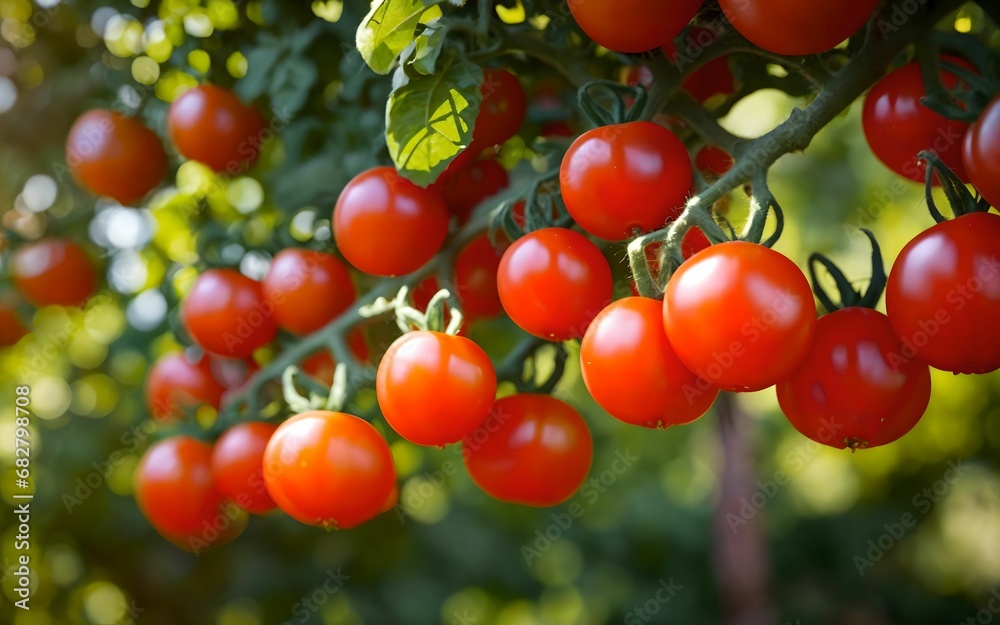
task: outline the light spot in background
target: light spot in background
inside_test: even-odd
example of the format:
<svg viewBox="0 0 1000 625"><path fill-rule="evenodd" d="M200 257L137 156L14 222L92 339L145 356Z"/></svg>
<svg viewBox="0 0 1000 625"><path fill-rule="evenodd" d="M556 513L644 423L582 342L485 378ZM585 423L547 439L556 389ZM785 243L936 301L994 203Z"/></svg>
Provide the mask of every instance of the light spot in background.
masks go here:
<svg viewBox="0 0 1000 625"><path fill-rule="evenodd" d="M111 19L119 15L115 9L108 7L102 7L97 9L96 9L91 18L90 25L94 33L101 37L104 36L106 26Z"/></svg>
<svg viewBox="0 0 1000 625"><path fill-rule="evenodd" d="M720 120L720 125L730 132L739 136L750 138L762 136L773 129L788 118L790 112L800 100L775 89L763 89L749 95L737 102L730 112Z"/></svg>
<svg viewBox="0 0 1000 625"><path fill-rule="evenodd" d="M31 398L34 413L41 418L46 420L55 419L63 416L70 406L72 396L71 391L66 381L60 378L47 376L39 378L33 382Z"/></svg>
<svg viewBox="0 0 1000 625"><path fill-rule="evenodd" d="M124 593L116 586L107 582L94 582L83 589L83 600L84 612L89 622L95 625L111 625L118 622L126 612L128 607Z"/></svg>
<svg viewBox="0 0 1000 625"><path fill-rule="evenodd" d="M129 324L140 331L151 331L158 327L163 321L167 312L167 303L165 298L158 290L150 289L139 294L127 305L126 314Z"/></svg>
<svg viewBox="0 0 1000 625"><path fill-rule="evenodd" d="M145 85L152 85L158 80L160 73L160 67L157 61L148 56L139 56L132 61L131 72L134 79L138 82Z"/></svg>
<svg viewBox="0 0 1000 625"><path fill-rule="evenodd" d="M270 264L270 258L256 251L252 251L243 256L240 262L240 269L242 273L256 280L262 280L268 269Z"/></svg>
<svg viewBox="0 0 1000 625"><path fill-rule="evenodd" d="M114 256L109 266L108 277L109 284L116 290L122 293L136 293L145 288L147 282L148 274L145 264L140 254L130 250L123 250Z"/></svg>
<svg viewBox="0 0 1000 625"><path fill-rule="evenodd" d="M18 64L16 54L8 48L0 48L0 76L11 76L16 72Z"/></svg>
<svg viewBox="0 0 1000 625"><path fill-rule="evenodd" d="M315 0L311 6L314 15L328 22L335 23L339 21L343 12L343 4L342 0L329 0L325 1L319 0Z"/></svg>
<svg viewBox="0 0 1000 625"><path fill-rule="evenodd" d="M92 373L81 378L74 383L73 388L74 395L71 410L76 414L93 418L102 418L108 415L117 405L119 397L119 391L117 382L103 373Z"/></svg>
<svg viewBox="0 0 1000 625"><path fill-rule="evenodd" d="M75 582L83 573L83 563L78 553L70 546L63 544L55 544L48 548L46 555L46 562L48 570L47 577L54 583L61 586L67 586Z"/></svg>
<svg viewBox="0 0 1000 625"><path fill-rule="evenodd" d="M308 208L300 211L293 216L290 226L290 231L293 237L299 241L308 241L312 236L313 227L316 220L316 211L312 208Z"/></svg>
<svg viewBox="0 0 1000 625"><path fill-rule="evenodd" d="M141 104L141 97L136 89L130 85L122 85L117 91L117 97L126 107L134 109Z"/></svg>
<svg viewBox="0 0 1000 625"><path fill-rule="evenodd" d="M41 212L51 207L57 198L58 190L55 180L49 176L40 173L29 178L25 184L20 196L24 208L29 211L35 213Z"/></svg>
<svg viewBox="0 0 1000 625"><path fill-rule="evenodd" d="M261 625L262 621L260 608L252 604L238 604L234 603L226 606L220 611L216 625Z"/></svg>
<svg viewBox="0 0 1000 625"><path fill-rule="evenodd" d="M256 179L248 177L240 177L230 182L227 187L226 192L226 199L237 211L243 214L250 214L259 208L263 202L264 196L264 191L262 186Z"/></svg>
<svg viewBox="0 0 1000 625"><path fill-rule="evenodd" d="M7 112L13 107L17 100L17 89L15 83L5 76L0 76L0 114Z"/></svg>
<svg viewBox="0 0 1000 625"><path fill-rule="evenodd" d="M214 26L208 15L202 12L193 11L184 16L183 22L185 31L192 36L203 38L211 36L214 31Z"/></svg>
<svg viewBox="0 0 1000 625"><path fill-rule="evenodd" d="M790 490L798 507L808 513L822 516L840 514L850 509L856 502L860 491L859 476L851 465L850 452L823 446L815 451L815 455L810 457L798 471L791 472Z"/></svg>

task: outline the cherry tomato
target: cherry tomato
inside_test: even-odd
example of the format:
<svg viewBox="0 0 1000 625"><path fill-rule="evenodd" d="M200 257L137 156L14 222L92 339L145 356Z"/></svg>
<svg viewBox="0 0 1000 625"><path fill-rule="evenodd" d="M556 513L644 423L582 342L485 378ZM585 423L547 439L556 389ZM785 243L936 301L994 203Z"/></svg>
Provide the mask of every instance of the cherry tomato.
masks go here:
<svg viewBox="0 0 1000 625"><path fill-rule="evenodd" d="M577 134L575 130L567 121L552 121L542 125L539 131L539 136L547 138L566 137L573 137Z"/></svg>
<svg viewBox="0 0 1000 625"><path fill-rule="evenodd" d="M567 211L582 228L592 235L609 240L624 240L643 232L662 228L668 220L677 217L692 187L692 169L686 147L673 133L659 125L649 122L632 122L599 128L584 133L573 143L563 158L560 169L560 186Z"/></svg>
<svg viewBox="0 0 1000 625"><path fill-rule="evenodd" d="M376 389L379 405L387 423L401 436L414 444L439 447L460 441L484 421L495 398L497 383L495 371L490 359L480 347L467 338L428 331L414 331L403 335L390 346L379 365L376 378Z"/></svg>
<svg viewBox="0 0 1000 625"><path fill-rule="evenodd" d="M918 182L924 182L926 165L916 158L921 150L932 150L962 179L968 181L962 162L962 144L969 126L966 122L947 119L920 103L926 95L919 63L912 62L892 72L875 84L865 98L863 110L863 128L870 148L878 159L897 174ZM959 79L952 74L941 71L942 83L948 88L954 88ZM950 62L973 69L965 60L946 58Z"/></svg>
<svg viewBox="0 0 1000 625"><path fill-rule="evenodd" d="M225 390L213 374L210 361L207 357L203 357L196 363L191 363L181 351L162 355L150 369L146 384L146 394L147 406L153 418L159 421L172 420L179 418L203 405L219 408L222 396Z"/></svg>
<svg viewBox="0 0 1000 625"><path fill-rule="evenodd" d="M480 88L482 100L473 133L475 143L484 147L502 144L516 135L520 129L526 113L526 95L518 79L505 69L483 68L483 82Z"/></svg>
<svg viewBox="0 0 1000 625"><path fill-rule="evenodd" d="M323 349L314 353L301 362L301 367L304 372L328 386L332 385L336 368L336 362L328 349ZM363 330L357 328L348 333L347 338L348 347L360 363L368 364L370 356L370 349Z"/></svg>
<svg viewBox="0 0 1000 625"><path fill-rule="evenodd" d="M268 492L279 508L300 522L326 528L347 529L361 524L377 516L390 498L396 483L396 476L391 453L386 441L371 424L355 416L338 412L310 411L295 416L281 424L271 437L264 451L263 464L264 479Z"/></svg>
<svg viewBox="0 0 1000 625"><path fill-rule="evenodd" d="M727 55L712 60L695 70L687 74L682 83L683 88L700 102L706 102L715 95L729 96L734 94L736 90L734 77L729 67ZM692 26L688 31L685 39L678 43L672 40L662 46L662 51L669 61L682 73L688 73L688 68L701 53L705 47L713 43L719 35L710 29L699 26Z"/></svg>
<svg viewBox="0 0 1000 625"><path fill-rule="evenodd" d="M21 338L27 334L28 330L17 311L18 298L11 293L4 293L0 298L0 347L9 347L14 345L19 342Z"/></svg>
<svg viewBox="0 0 1000 625"><path fill-rule="evenodd" d="M215 354L238 358L247 358L258 348L270 342L278 332L274 317L274 303L264 298L260 283L247 277L232 269L210 269L198 277L182 304L182 321L189 335L204 349Z"/></svg>
<svg viewBox="0 0 1000 625"><path fill-rule="evenodd" d="M79 184L95 194L111 198L124 205L130 205L142 199L163 180L167 167L167 155L157 135L138 120L106 109L95 109L85 113L75 121L68 135L66 145L66 160L71 173Z"/></svg>
<svg viewBox="0 0 1000 625"><path fill-rule="evenodd" d="M856 33L874 13L880 0L853 0L849 2L838 0L814 0L807 2L796 0L718 0L726 17L737 31L759 47L779 55L798 56L816 54L830 50Z"/></svg>
<svg viewBox="0 0 1000 625"><path fill-rule="evenodd" d="M1000 209L1000 96L996 96L969 130L964 141L963 152L963 164L973 185L990 205Z"/></svg>
<svg viewBox="0 0 1000 625"><path fill-rule="evenodd" d="M899 254L889 275L886 293L887 314L897 335L903 341L903 358L915 358L937 369L959 373L986 373L1000 369L1000 270L997 242L1000 238L1000 215L982 212L969 214L936 225L913 238Z"/></svg>
<svg viewBox="0 0 1000 625"><path fill-rule="evenodd" d="M185 91L171 104L167 119L167 127L177 151L186 158L200 162L218 172L225 171L232 175L240 172L257 158L268 131L263 117L256 108L244 105L230 90L214 85L206 84Z"/></svg>
<svg viewBox="0 0 1000 625"><path fill-rule="evenodd" d="M348 268L334 256L321 252L288 247L275 256L267 273L262 282L263 297L274 306L273 317L278 326L292 333L301 335L310 334L327 324L351 306L357 294Z"/></svg>
<svg viewBox="0 0 1000 625"><path fill-rule="evenodd" d="M368 274L387 277L411 273L426 263L440 250L448 232L448 211L438 192L421 188L401 176L391 167L376 167L358 175L345 187L338 200L333 215L333 230L338 247L347 260L358 269Z"/></svg>
<svg viewBox="0 0 1000 625"><path fill-rule="evenodd" d="M617 52L634 53L643 52L661 45L675 37L695 16L702 4L702 0L672 0L668 2L661 0L567 0L572 15L582 30L599 45Z"/></svg>
<svg viewBox="0 0 1000 625"><path fill-rule="evenodd" d="M592 322L581 344L580 359L584 382L594 399L612 416L626 423L652 428L662 428L690 423L708 411L718 394L718 389L689 371L678 359L663 330L662 303L658 300L636 297L628 297L610 304Z"/></svg>
<svg viewBox="0 0 1000 625"><path fill-rule="evenodd" d="M694 373L725 390L738 391L762 390L789 376L805 358L813 340L816 322L816 308L808 282L794 263L781 254L763 246L740 241L733 241L711 246L683 263L669 280L664 299L663 320L667 336L681 362Z"/></svg>
<svg viewBox="0 0 1000 625"><path fill-rule="evenodd" d="M706 145L701 148L696 155L695 160L695 165L702 174L702 175L711 180L722 176L730 170L734 164L734 159L728 152L723 149L713 145Z"/></svg>
<svg viewBox="0 0 1000 625"><path fill-rule="evenodd" d="M484 492L501 501L536 507L548 507L560 504L572 497L584 482L590 470L593 456L593 443L587 423L573 408L559 400L546 395L520 394L503 398L497 401L483 426L470 434L463 443L463 458L470 477Z"/></svg>
<svg viewBox="0 0 1000 625"><path fill-rule="evenodd" d="M36 307L55 305L62 306L83 306L96 289L97 277L95 267L85 252L75 243L66 239L45 239L20 247L13 255L11 261L11 273L14 285L25 299Z"/></svg>
<svg viewBox="0 0 1000 625"><path fill-rule="evenodd" d="M274 424L261 422L245 422L229 428L217 441L211 454L211 472L216 489L246 511L256 514L262 514L273 509L276 505L266 490L263 475L263 462L266 445L278 427Z"/></svg>
<svg viewBox="0 0 1000 625"><path fill-rule="evenodd" d="M445 203L461 224L468 222L474 208L482 201L497 194L508 186L509 178L506 170L494 158L475 161L461 169L440 185L440 192Z"/></svg>
<svg viewBox="0 0 1000 625"><path fill-rule="evenodd" d="M887 317L873 310L852 306L826 315L818 319L814 342L805 361L792 375L776 385L777 396L782 410L797 430L814 441L836 448L869 448L893 442L908 432L920 419L927 407L931 391L930 373L927 366L914 360L906 360L901 357L902 345L894 333Z"/></svg>

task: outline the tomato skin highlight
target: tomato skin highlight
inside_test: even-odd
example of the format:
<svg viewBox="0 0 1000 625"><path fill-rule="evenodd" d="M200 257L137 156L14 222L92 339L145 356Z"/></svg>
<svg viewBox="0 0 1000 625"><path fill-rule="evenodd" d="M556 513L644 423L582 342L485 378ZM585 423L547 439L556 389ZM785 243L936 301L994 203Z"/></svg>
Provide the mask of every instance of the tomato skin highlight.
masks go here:
<svg viewBox="0 0 1000 625"><path fill-rule="evenodd" d="M463 441L463 458L470 477L482 490L494 498L505 502L542 508L561 504L573 496L585 481L592 465L593 443L589 428L578 412L563 402L547 395L519 394L497 400L485 425Z"/></svg>
<svg viewBox="0 0 1000 625"><path fill-rule="evenodd" d="M280 425L271 437L264 451L263 474L268 493L280 509L303 524L346 530L376 517L390 498L397 479L388 443L371 424L353 415L326 411L309 411L292 417Z"/></svg>
<svg viewBox="0 0 1000 625"><path fill-rule="evenodd" d="M11 277L16 288L27 301L37 307L53 306L77 307L85 305L90 296L96 291L97 275L94 265L84 250L75 243L67 239L56 238L42 240L22 246L15 251L11 258Z"/></svg>
<svg viewBox="0 0 1000 625"><path fill-rule="evenodd" d="M498 271L498 290L504 309L513 321L526 332L551 341L559 341L582 337L591 321L612 299L613 281L610 267L599 249L586 237L574 231L563 228L547 228L529 233L510 246L502 257Z"/></svg>
<svg viewBox="0 0 1000 625"><path fill-rule="evenodd" d="M830 50L859 31L872 15L879 4L879 0L854 0L847 2L836 0L813 0L807 3L796 0L719 0L723 13L736 30L753 43L764 49L777 54L792 56L816 54Z"/></svg>
<svg viewBox="0 0 1000 625"><path fill-rule="evenodd" d="M857 307L848 307L823 316L818 320L815 339L806 360L792 375L776 385L779 404L793 426L804 435L819 443L837 448L870 448L893 442L913 428L925 412L930 398L931 384L929 368L922 363L902 357L903 347L886 316L873 310Z"/></svg>
<svg viewBox="0 0 1000 625"><path fill-rule="evenodd" d="M278 331L273 316L274 305L265 299L260 283L247 277L232 269L209 269L199 277L182 303L182 321L191 338L207 351L217 354L237 358L247 358L258 348L270 342Z"/></svg>
<svg viewBox="0 0 1000 625"><path fill-rule="evenodd" d="M639 53L658 47L676 36L695 16L702 4L702 0L567 0L572 15L582 30L599 45L616 52Z"/></svg>
<svg viewBox="0 0 1000 625"><path fill-rule="evenodd" d="M724 390L737 391L755 391L767 388L792 374L805 358L812 343L816 322L816 307L808 282L795 264L786 257L764 246L740 241L732 241L711 246L683 263L673 275L667 285L663 308L663 321L667 336L681 362L694 373Z"/></svg>
<svg viewBox="0 0 1000 625"><path fill-rule="evenodd" d="M937 224L913 238L899 254L889 274L886 292L887 316L904 346L903 358L915 358L937 369L956 373L977 374L987 373L1000 369L1000 326L996 321L1000 315L1000 263L997 244L1000 239L1000 216L992 213L976 212Z"/></svg>
<svg viewBox="0 0 1000 625"><path fill-rule="evenodd" d="M505 69L483 68L483 82L480 88L482 100L473 133L474 139L473 146L481 146L474 154L481 152L483 148L504 143L517 134L524 120L527 108L526 95L517 77Z"/></svg>
<svg viewBox="0 0 1000 625"><path fill-rule="evenodd" d="M271 423L257 422L248 422L238 424L228 429L218 440L213 448L211 459L211 469L214 484L220 492L246 511L255 514L262 514L274 509L276 505L266 490L263 475L263 462L266 445L279 426Z"/></svg>
<svg viewBox="0 0 1000 625"><path fill-rule="evenodd" d="M449 213L438 191L421 188L399 175L394 168L385 166L371 169L361 173L351 180L340 195L333 213L333 230L338 248L347 260L360 271L371 275L387 277L409 274L424 265L441 249L448 232Z"/></svg>
<svg viewBox="0 0 1000 625"><path fill-rule="evenodd" d="M983 198L992 206L1000 209L1000 95L993 99L967 133L963 146L963 164L969 179Z"/></svg>
<svg viewBox="0 0 1000 625"><path fill-rule="evenodd" d="M492 362L480 347L467 338L428 331L414 331L401 336L388 349L379 365L376 377L376 391L380 408L388 424L403 438L418 445L442 447L460 441L484 421L495 399L497 380Z"/></svg>
<svg viewBox="0 0 1000 625"><path fill-rule="evenodd" d="M262 292L265 299L274 305L273 317L278 326L294 334L304 335L309 334L324 326L350 307L356 297L356 291L349 270L338 258L326 253L296 248L287 248L276 254L262 283Z"/></svg>
<svg viewBox="0 0 1000 625"><path fill-rule="evenodd" d="M200 162L217 172L225 171L232 175L240 172L254 162L259 154L267 123L255 107L245 105L229 90L215 85L205 84L185 91L171 105L168 113L167 126L173 142L179 153L188 159Z"/></svg>
<svg viewBox="0 0 1000 625"><path fill-rule="evenodd" d="M594 319L582 341L580 352L581 369L585 385L599 405L615 418L629 424L650 428L662 428L690 423L705 414L714 402L719 390L689 371L676 356L663 330L662 303L658 300L639 297L627 297L610 304Z"/></svg>
<svg viewBox="0 0 1000 625"><path fill-rule="evenodd" d="M173 421L183 416L186 409L194 411L201 405L209 405L218 409L226 388L214 377L209 359L203 356L197 363L191 363L182 352L173 352L164 355L157 360L150 369L145 386L147 406L154 419L158 421Z"/></svg>
<svg viewBox="0 0 1000 625"><path fill-rule="evenodd" d="M594 129L584 133L573 143L563 158L560 169L560 185L567 210L576 222L590 234L611 241L628 239L638 233L658 229L677 216L683 207L692 185L692 168L685 145L671 131L651 122L633 122Z"/></svg>

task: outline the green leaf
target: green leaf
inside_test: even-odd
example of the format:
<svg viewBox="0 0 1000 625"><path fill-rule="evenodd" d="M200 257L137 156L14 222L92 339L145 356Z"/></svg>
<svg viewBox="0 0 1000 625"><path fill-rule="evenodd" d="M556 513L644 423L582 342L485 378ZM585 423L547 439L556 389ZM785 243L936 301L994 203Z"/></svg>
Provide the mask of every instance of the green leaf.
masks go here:
<svg viewBox="0 0 1000 625"><path fill-rule="evenodd" d="M318 78L318 71L316 65L310 60L297 56L291 56L282 61L275 69L273 79L269 89L272 108L286 117L293 117L299 112L306 102L313 86Z"/></svg>
<svg viewBox="0 0 1000 625"><path fill-rule="evenodd" d="M386 123L386 141L390 155L401 174L423 187L431 184L464 147L469 145L481 101L480 86L484 77L479 66L464 59L450 56L436 74L427 76L415 76L396 88L389 98Z"/></svg>
<svg viewBox="0 0 1000 625"><path fill-rule="evenodd" d="M390 72L396 59L403 50L413 43L416 29L424 15L429 9L445 2L445 0L374 0L370 10L359 26L356 37L356 46L367 64L374 72L385 75ZM451 5L464 5L464 0L450 0Z"/></svg>
<svg viewBox="0 0 1000 625"><path fill-rule="evenodd" d="M281 43L276 42L268 44L262 44L250 50L246 53L248 71L246 75L236 83L235 89L238 95L245 101L253 101L266 93L272 82L272 73L277 62L284 56L286 49Z"/></svg>
<svg viewBox="0 0 1000 625"><path fill-rule="evenodd" d="M435 72L436 65L444 44L446 29L429 27L415 39L415 49L411 63L414 69L422 74L429 75Z"/></svg>

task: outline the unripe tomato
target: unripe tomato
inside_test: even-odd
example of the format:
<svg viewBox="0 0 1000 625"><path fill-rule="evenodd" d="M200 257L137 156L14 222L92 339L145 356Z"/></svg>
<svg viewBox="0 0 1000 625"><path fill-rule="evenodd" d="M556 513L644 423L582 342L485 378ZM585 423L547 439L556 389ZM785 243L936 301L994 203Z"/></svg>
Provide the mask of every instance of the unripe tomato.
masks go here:
<svg viewBox="0 0 1000 625"><path fill-rule="evenodd" d="M426 263L440 250L447 235L449 216L448 211L438 192L419 187L401 176L391 167L376 167L358 175L345 186L336 204L333 215L333 231L339 250L352 265L367 274L388 277L411 273Z"/></svg>
<svg viewBox="0 0 1000 625"><path fill-rule="evenodd" d="M479 346L467 338L428 331L414 331L403 335L390 346L379 365L376 378L376 390L380 409L389 425L402 437L415 444L439 447L460 441L484 421L494 401L497 385L495 370L489 358Z"/></svg>
<svg viewBox="0 0 1000 625"><path fill-rule="evenodd" d="M281 251L275 256L261 285L264 298L273 304L273 317L278 326L293 334L306 335L318 330L350 307L356 297L356 291L348 268L337 258L329 254L297 248L288 248Z"/></svg>
<svg viewBox="0 0 1000 625"><path fill-rule="evenodd" d="M434 186L440 190L443 200L452 213L457 216L460 224L468 222L474 208L485 199L494 196L509 185L509 177L507 171L494 159L476 160L456 172L456 173Z"/></svg>
<svg viewBox="0 0 1000 625"><path fill-rule="evenodd" d="M218 408L225 389L213 374L208 357L203 357L196 363L191 363L182 352L173 352L160 357L150 369L146 384L146 394L147 406L153 418L159 421L176 419L184 415L187 410L193 411L203 404Z"/></svg>
<svg viewBox="0 0 1000 625"><path fill-rule="evenodd" d="M617 52L634 53L644 52L661 45L675 37L695 16L702 4L702 0L567 0L570 10L579 27L599 45Z"/></svg>
<svg viewBox="0 0 1000 625"><path fill-rule="evenodd" d="M1000 210L1000 96L996 96L969 130L964 141L963 152L963 164L971 182L987 202Z"/></svg>
<svg viewBox="0 0 1000 625"><path fill-rule="evenodd" d="M270 342L278 332L274 317L274 303L264 298L260 283L247 277L232 269L210 269L198 277L190 291L184 299L181 312L183 323L191 338L207 351L217 354L237 358L247 358L258 348Z"/></svg>
<svg viewBox="0 0 1000 625"><path fill-rule="evenodd" d="M211 470L214 484L220 492L246 511L256 514L262 514L273 509L276 505L266 490L263 475L263 464L265 448L278 426L274 424L261 422L249 422L236 425L228 429L218 440L213 448L211 459Z"/></svg>
<svg viewBox="0 0 1000 625"><path fill-rule="evenodd" d="M483 146L478 151L489 146L502 144L516 135L520 129L526 113L526 95L519 81L512 73L503 69L483 68L483 82L480 88L482 100L473 133L475 145Z"/></svg>
<svg viewBox="0 0 1000 625"><path fill-rule="evenodd" d="M205 84L185 91L170 106L167 121L167 127L177 151L186 158L203 163L217 172L227 171L231 176L239 173L258 157L265 137L266 123L263 117L255 107L245 105L229 90L215 85Z"/></svg>
<svg viewBox="0 0 1000 625"><path fill-rule="evenodd" d="M11 273L14 285L27 301L37 307L54 305L63 306L83 306L96 289L97 275L93 264L87 254L75 243L67 239L45 239L22 246L11 257Z"/></svg>
<svg viewBox="0 0 1000 625"><path fill-rule="evenodd" d="M329 529L348 529L366 522L379 514L391 496L396 478L391 452L386 441L371 424L353 415L326 411L310 411L295 416L281 424L271 437L264 451L263 466L264 479L268 492L279 508L300 522Z"/></svg>
<svg viewBox="0 0 1000 625"><path fill-rule="evenodd" d="M681 362L694 373L725 390L738 391L757 391L771 386L792 374L805 358L812 343L816 324L816 307L808 282L795 264L783 255L763 246L741 241L733 241L711 246L683 263L668 282L663 305L663 321L667 336Z"/></svg>
<svg viewBox="0 0 1000 625"><path fill-rule="evenodd" d="M718 394L718 389L689 371L678 359L663 330L662 303L658 300L639 297L628 297L610 304L594 319L582 341L580 352L581 368L585 385L598 404L614 417L626 423L652 428L662 428L690 423L708 411Z"/></svg>
<svg viewBox="0 0 1000 625"><path fill-rule="evenodd" d="M565 502L580 488L589 473L593 456L593 443L587 423L572 407L550 396L533 394L520 394L502 398L496 402L485 424L467 437L463 443L463 458L470 477L484 492L501 501L536 507L550 507Z"/></svg>
<svg viewBox="0 0 1000 625"><path fill-rule="evenodd" d="M798 56L821 53L833 48L856 33L873 14L880 0L812 0L805 2L798 0L718 0L723 12L734 28L757 46L779 55Z"/></svg>
<svg viewBox="0 0 1000 625"><path fill-rule="evenodd" d="M806 359L790 376L776 385L777 396L782 410L797 430L814 441L836 448L869 448L893 442L908 432L921 418L929 402L931 385L929 368L925 365L902 356L903 348L885 315L866 308L850 307L822 316L817 323L815 339Z"/></svg>

